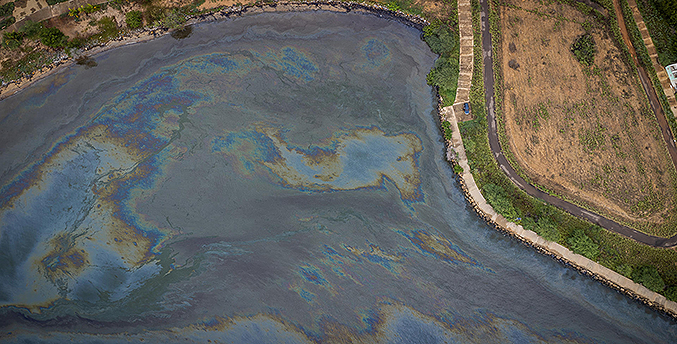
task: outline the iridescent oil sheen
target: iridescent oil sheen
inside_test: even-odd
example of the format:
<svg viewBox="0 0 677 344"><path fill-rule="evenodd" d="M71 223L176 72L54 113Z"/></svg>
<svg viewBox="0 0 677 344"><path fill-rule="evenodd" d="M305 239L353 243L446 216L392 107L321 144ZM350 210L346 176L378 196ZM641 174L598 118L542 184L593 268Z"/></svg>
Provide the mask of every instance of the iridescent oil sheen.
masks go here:
<svg viewBox="0 0 677 344"><path fill-rule="evenodd" d="M505 237L485 225L466 205L446 161L435 118L433 93L424 80L435 59L414 29L376 16L318 12L256 15L196 26L191 36L181 40L166 37L96 55L96 68L73 66L0 103L0 338L4 342L208 342L276 343L345 342L439 343L446 342L669 342L676 337L675 322Z"/></svg>

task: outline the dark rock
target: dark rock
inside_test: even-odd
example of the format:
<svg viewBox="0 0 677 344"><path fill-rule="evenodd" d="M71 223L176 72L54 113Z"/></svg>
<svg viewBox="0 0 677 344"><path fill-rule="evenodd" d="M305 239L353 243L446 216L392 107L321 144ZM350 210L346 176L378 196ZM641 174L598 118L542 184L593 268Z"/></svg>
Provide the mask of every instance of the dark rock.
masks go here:
<svg viewBox="0 0 677 344"><path fill-rule="evenodd" d="M515 59L513 59L508 62L508 66L513 69L516 70L520 67L519 63L517 63Z"/></svg>
<svg viewBox="0 0 677 344"><path fill-rule="evenodd" d="M510 42L512 43L509 43L509 49L510 53L512 53L516 52L516 46L514 42Z"/></svg>

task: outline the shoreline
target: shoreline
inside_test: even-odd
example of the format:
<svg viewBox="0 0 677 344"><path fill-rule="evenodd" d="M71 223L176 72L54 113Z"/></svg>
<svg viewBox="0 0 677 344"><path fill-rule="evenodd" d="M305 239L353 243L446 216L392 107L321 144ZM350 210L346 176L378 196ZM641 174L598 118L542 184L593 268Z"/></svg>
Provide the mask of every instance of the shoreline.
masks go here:
<svg viewBox="0 0 677 344"><path fill-rule="evenodd" d="M547 255L585 275L589 276L607 286L645 304L651 308L677 320L677 302L669 301L663 296L587 258L572 252L564 246L546 240L529 230L524 230L522 226L508 221L489 205L479 191L470 172L465 156L465 152L455 116L453 115L452 125L455 136L453 142L445 139L446 153L446 160L453 164L465 165L463 173L456 173L457 180L468 203L485 222L499 231L513 237L542 254ZM384 6L358 2L328 1L297 2L293 1L230 7L217 9L212 12L191 17L186 21L185 26L255 14L315 11L327 11L339 13L356 12L398 21L403 24L420 30L429 23L421 17L398 11L393 11ZM33 84L76 63L76 57L81 56L98 54L115 48L144 42L169 34L173 30L162 28L148 28L128 33L104 44L80 50L70 58L63 51L57 56L57 60L27 77L23 77L0 87L0 101L19 93ZM437 110L441 121L447 120L442 107L441 98L437 95Z"/></svg>
<svg viewBox="0 0 677 344"><path fill-rule="evenodd" d="M292 12L325 11L340 13L346 13L355 12L398 21L403 24L420 30L429 24L424 18L400 11L393 11L384 6L359 2L334 1L330 0L320 0L318 1L288 1L237 6L222 8L215 8L213 12L188 17L183 27L220 20L264 13L281 13ZM94 55L123 46L140 43L161 37L174 31L166 28L145 28L130 32L102 44L78 50L71 57L62 51L55 54L55 59L51 64L44 66L32 74L6 83L0 86L0 101L19 93L33 84L75 63L77 57Z"/></svg>

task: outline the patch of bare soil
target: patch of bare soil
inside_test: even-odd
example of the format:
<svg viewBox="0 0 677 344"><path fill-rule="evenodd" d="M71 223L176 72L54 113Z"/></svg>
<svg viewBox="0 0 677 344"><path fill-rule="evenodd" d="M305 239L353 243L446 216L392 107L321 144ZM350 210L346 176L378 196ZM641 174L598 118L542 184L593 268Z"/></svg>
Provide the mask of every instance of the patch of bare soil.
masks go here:
<svg viewBox="0 0 677 344"><path fill-rule="evenodd" d="M532 182L561 196L653 235L668 236L675 234L676 211L675 172L656 121L637 78L623 58L621 52L612 39L610 30L592 16L583 14L569 5L528 0L505 0L501 10L503 93L503 128L509 148L518 167ZM572 43L588 29L596 45L594 65L587 67L578 62L571 51Z"/></svg>

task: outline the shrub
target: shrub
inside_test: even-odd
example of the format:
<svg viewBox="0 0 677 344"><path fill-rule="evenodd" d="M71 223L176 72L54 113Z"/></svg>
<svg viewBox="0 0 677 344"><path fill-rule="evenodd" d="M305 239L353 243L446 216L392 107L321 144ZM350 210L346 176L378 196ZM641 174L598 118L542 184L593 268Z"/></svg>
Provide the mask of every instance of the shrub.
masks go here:
<svg viewBox="0 0 677 344"><path fill-rule="evenodd" d="M659 14L672 26L677 26L677 1L671 0L653 0L654 5L658 11Z"/></svg>
<svg viewBox="0 0 677 344"><path fill-rule="evenodd" d="M513 221L520 217L519 213L514 207L512 201L508 195L507 191L502 188L502 187L495 184L487 184L482 187L482 193L485 197L490 205L494 208L495 211L501 214L510 221Z"/></svg>
<svg viewBox="0 0 677 344"><path fill-rule="evenodd" d="M166 15L162 21L162 26L167 28L174 29L182 27L186 20L185 15L178 10L174 9Z"/></svg>
<svg viewBox="0 0 677 344"><path fill-rule="evenodd" d="M112 38L116 36L119 32L117 24L113 17L103 17L98 21L97 25L100 31L99 38L103 40L107 40Z"/></svg>
<svg viewBox="0 0 677 344"><path fill-rule="evenodd" d="M626 277L631 278L633 270L631 265L626 264L617 265L615 270Z"/></svg>
<svg viewBox="0 0 677 344"><path fill-rule="evenodd" d="M429 85L438 87L439 93L442 96L445 106L452 104L455 98L459 69L458 65L459 51L459 42L458 35L447 26L439 22L436 22L424 28L424 39L432 51L440 56L436 62L434 67L425 78Z"/></svg>
<svg viewBox="0 0 677 344"><path fill-rule="evenodd" d="M30 20L26 21L21 29L21 32L25 33L26 37L30 39L38 38L40 34L40 33L44 28L43 24L39 22L34 22Z"/></svg>
<svg viewBox="0 0 677 344"><path fill-rule="evenodd" d="M4 29L11 25L15 23L15 17L11 16L9 17L4 19L0 21L0 30Z"/></svg>
<svg viewBox="0 0 677 344"><path fill-rule="evenodd" d="M85 45L85 40L81 38L77 38L77 37L66 43L66 48L71 49L75 49L80 48Z"/></svg>
<svg viewBox="0 0 677 344"><path fill-rule="evenodd" d="M668 288L667 289L665 293L666 298L672 301L676 301L677 303L677 286L672 286Z"/></svg>
<svg viewBox="0 0 677 344"><path fill-rule="evenodd" d="M661 292L665 288L665 284L658 271L654 266L642 266L635 269L632 274L632 278L635 282L640 283L649 289L655 292Z"/></svg>
<svg viewBox="0 0 677 344"><path fill-rule="evenodd" d="M151 24L155 26L159 26L166 15L163 9L159 7L151 6L147 6L144 13L146 20L146 22Z"/></svg>
<svg viewBox="0 0 677 344"><path fill-rule="evenodd" d="M43 28L39 34L41 42L45 45L53 48L64 47L67 41L67 38L63 32L56 28Z"/></svg>
<svg viewBox="0 0 677 344"><path fill-rule="evenodd" d="M9 2L5 4L0 6L0 17L10 16L12 15L15 8L15 6L14 2Z"/></svg>
<svg viewBox="0 0 677 344"><path fill-rule="evenodd" d="M79 8L70 8L68 14L69 16L74 17L78 20L84 14L89 14L94 13L100 10L102 10L102 7L98 5L87 4L87 5L80 6Z"/></svg>
<svg viewBox="0 0 677 344"><path fill-rule="evenodd" d="M448 140L452 140L452 137L453 131L451 128L451 123L448 121L443 121L441 124L444 132L443 133L445 139Z"/></svg>
<svg viewBox="0 0 677 344"><path fill-rule="evenodd" d="M592 37L589 33L585 33L576 39L576 40L572 45L571 50L572 52L580 63L586 66L592 66L594 63L594 58L596 51L596 46L594 41Z"/></svg>
<svg viewBox="0 0 677 344"><path fill-rule="evenodd" d="M23 32L18 32L15 31L11 32L5 32L3 35L3 46L5 46L11 49L14 49L19 47L22 43L25 35Z"/></svg>
<svg viewBox="0 0 677 344"><path fill-rule="evenodd" d="M126 14L125 18L127 26L131 29L134 29L142 27L143 23L143 19L142 12L140 11L131 11L127 13Z"/></svg>
<svg viewBox="0 0 677 344"><path fill-rule="evenodd" d="M536 232L542 237L547 240L555 242L559 242L561 239L557 224L549 217L541 217L537 223L537 228Z"/></svg>
<svg viewBox="0 0 677 344"><path fill-rule="evenodd" d="M596 260L599 253L599 246L591 239L586 235L582 229L576 228L572 234L567 240L567 242L573 252L584 256L592 260Z"/></svg>

